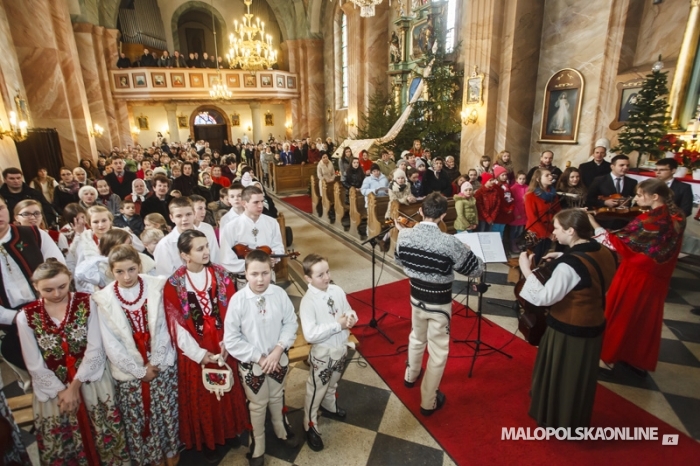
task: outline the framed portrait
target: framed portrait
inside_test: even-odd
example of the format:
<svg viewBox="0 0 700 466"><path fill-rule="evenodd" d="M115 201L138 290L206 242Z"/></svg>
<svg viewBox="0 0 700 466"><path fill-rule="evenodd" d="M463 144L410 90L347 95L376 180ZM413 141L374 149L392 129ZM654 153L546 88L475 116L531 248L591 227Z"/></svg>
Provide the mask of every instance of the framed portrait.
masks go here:
<svg viewBox="0 0 700 466"><path fill-rule="evenodd" d="M483 89L484 73L477 73L478 69L476 66L474 70L468 78L467 81L467 94L466 103L469 105L479 104L483 104Z"/></svg>
<svg viewBox="0 0 700 466"><path fill-rule="evenodd" d="M261 87L268 88L274 87L273 86L273 81L272 74L262 74L260 75L261 79Z"/></svg>
<svg viewBox="0 0 700 466"><path fill-rule="evenodd" d="M268 110L265 114L265 126L274 126L274 115L269 111Z"/></svg>
<svg viewBox="0 0 700 466"><path fill-rule="evenodd" d="M203 75L202 73L191 73L189 76L190 83L190 87L195 88L203 88L204 86Z"/></svg>
<svg viewBox="0 0 700 466"><path fill-rule="evenodd" d="M287 76L287 88L290 89L296 89L296 77Z"/></svg>
<svg viewBox="0 0 700 466"><path fill-rule="evenodd" d="M285 77L283 76L277 76L276 79L276 87L279 88L284 88L286 87L285 82Z"/></svg>
<svg viewBox="0 0 700 466"><path fill-rule="evenodd" d="M178 126L178 128L183 129L189 128L189 120L187 116L177 116Z"/></svg>
<svg viewBox="0 0 700 466"><path fill-rule="evenodd" d="M142 114L141 115L137 117L137 124L139 129L142 130L149 130L149 122L148 117Z"/></svg>
<svg viewBox="0 0 700 466"><path fill-rule="evenodd" d="M174 87L185 87L185 82L184 73L171 73L171 86Z"/></svg>
<svg viewBox="0 0 700 466"><path fill-rule="evenodd" d="M130 88L129 74L123 73L125 74L116 74L114 75L115 87L118 88Z"/></svg>
<svg viewBox="0 0 700 466"><path fill-rule="evenodd" d="M231 122L231 126L240 126L240 116L238 113L234 113L230 115Z"/></svg>
<svg viewBox="0 0 700 466"><path fill-rule="evenodd" d="M245 75L244 76L244 87L257 87L257 83L256 76L251 74L247 74Z"/></svg>
<svg viewBox="0 0 700 466"><path fill-rule="evenodd" d="M227 74L226 77L227 82L227 86L231 88L240 88L240 78L238 74Z"/></svg>
<svg viewBox="0 0 700 466"><path fill-rule="evenodd" d="M640 76L632 79L628 79L617 83L616 87L618 92L615 110L615 119L608 127L613 130L618 130L625 126L629 118L629 114L636 104L639 92L642 88L644 82L644 78Z"/></svg>
<svg viewBox="0 0 700 466"><path fill-rule="evenodd" d="M575 69L564 69L555 73L548 81L545 89L540 136L539 142L570 144L577 143L578 130L584 85L583 76Z"/></svg>
<svg viewBox="0 0 700 466"><path fill-rule="evenodd" d="M218 75L216 74L208 74L207 77L208 81L208 85L210 88L216 84L218 84Z"/></svg>
<svg viewBox="0 0 700 466"><path fill-rule="evenodd" d="M411 35L409 39L411 44L411 48L410 59L417 60L422 58L430 52L435 41L435 36L432 16L429 15L425 20L416 22L411 31Z"/></svg>
<svg viewBox="0 0 700 466"><path fill-rule="evenodd" d="M134 87L137 88L147 87L146 73L134 73L133 75L134 83Z"/></svg>
<svg viewBox="0 0 700 466"><path fill-rule="evenodd" d="M156 88L167 87L165 73L153 73L151 74L152 78L152 85Z"/></svg>

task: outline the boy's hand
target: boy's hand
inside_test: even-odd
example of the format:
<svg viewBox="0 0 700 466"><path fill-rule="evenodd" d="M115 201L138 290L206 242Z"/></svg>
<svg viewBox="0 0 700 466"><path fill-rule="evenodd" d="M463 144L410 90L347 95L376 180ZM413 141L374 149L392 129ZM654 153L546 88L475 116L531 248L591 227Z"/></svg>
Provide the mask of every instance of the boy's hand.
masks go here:
<svg viewBox="0 0 700 466"><path fill-rule="evenodd" d="M345 330L349 328L348 325L348 316L346 315L341 315L337 320L337 321L341 326L341 330Z"/></svg>

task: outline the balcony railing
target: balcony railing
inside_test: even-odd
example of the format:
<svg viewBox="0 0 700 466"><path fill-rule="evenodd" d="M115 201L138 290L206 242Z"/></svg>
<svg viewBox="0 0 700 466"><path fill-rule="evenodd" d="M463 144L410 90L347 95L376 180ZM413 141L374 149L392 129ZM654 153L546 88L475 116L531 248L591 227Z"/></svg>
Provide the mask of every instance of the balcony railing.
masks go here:
<svg viewBox="0 0 700 466"><path fill-rule="evenodd" d="M209 92L217 77L216 69L129 68L110 71L111 85L115 97L131 100L151 100L164 99L173 100L210 99ZM299 84L298 75L280 70L259 71L254 74L241 70L223 69L220 74L232 95L232 100L241 99L291 99L299 96Z"/></svg>

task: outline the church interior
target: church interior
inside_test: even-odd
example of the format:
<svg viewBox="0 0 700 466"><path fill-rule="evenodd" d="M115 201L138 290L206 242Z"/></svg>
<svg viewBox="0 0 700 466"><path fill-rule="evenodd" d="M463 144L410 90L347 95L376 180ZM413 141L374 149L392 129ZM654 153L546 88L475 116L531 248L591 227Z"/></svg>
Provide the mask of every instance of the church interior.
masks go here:
<svg viewBox="0 0 700 466"><path fill-rule="evenodd" d="M201 194L220 245L228 196L219 191L251 177L273 203L285 250L273 272L298 313L305 295L311 294L302 259L313 252L327 259L333 279L357 315L336 396L348 416L320 415L323 450L312 449L304 428L311 346L299 325L297 339L290 349L283 412L300 442L291 449L276 440L273 419L267 421L265 465L448 465L565 462L576 464L610 461L626 464L690 463L700 455L700 143L700 0L0 0L0 170L7 179L18 172L39 197L20 196L9 180L0 178L0 193L13 223L18 200L42 197L44 227L66 235L63 210L69 201L86 209L82 188L91 184L100 203L100 180L121 170L109 164L116 158L155 195L159 177L169 177L168 199ZM468 228L459 227L458 197L473 185L477 207L490 179L507 172L511 188L521 176L538 178L543 171L554 176L553 192L573 207L605 211L608 200L625 194L618 184L616 193L582 194L562 180L589 167L620 164L619 153L627 163L620 175L631 187L661 179L675 197L676 221L683 223L669 276L653 292L660 305L653 370L600 360L590 428L656 430L659 438L564 440L505 437L505 429L552 428L528 415L538 348L526 342L514 286L521 278L517 237L542 218L501 222L478 217ZM412 388L404 376L415 316L412 282L395 251L403 236L397 217L420 223L425 192L412 196L411 183L438 179L449 171L447 211L434 222L446 233L461 238L464 230L496 233L495 224L505 223L497 249L505 249L501 259L487 260L480 278L455 272L451 293L449 354L440 386L448 401L425 414L419 383ZM0 385L31 461L1 464L74 464L46 461L36 436L37 398L31 391L36 377L7 363L3 348ZM241 434L242 447L220 444L209 454L181 445L178 464L256 465L247 446L252 434ZM402 161L411 202L395 201L393 175ZM353 186L345 157L347 147L359 161L360 182ZM65 204L55 194L63 191L65 179L80 184ZM176 180L188 164L196 179L191 187ZM643 292L632 274L627 297ZM124 197L117 195L114 219L124 212ZM635 212L611 229L612 234L634 221ZM653 320L642 305L639 320ZM2 288L14 287L8 277L2 277ZM610 168L591 177L609 178ZM385 187L367 188L375 179Z"/></svg>

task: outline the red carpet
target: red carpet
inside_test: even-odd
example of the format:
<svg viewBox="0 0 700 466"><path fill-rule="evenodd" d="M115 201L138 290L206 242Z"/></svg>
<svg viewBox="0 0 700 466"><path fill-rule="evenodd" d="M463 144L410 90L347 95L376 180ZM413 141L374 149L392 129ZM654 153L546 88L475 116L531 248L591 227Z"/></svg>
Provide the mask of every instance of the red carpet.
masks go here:
<svg viewBox="0 0 700 466"><path fill-rule="evenodd" d="M293 206L306 213L311 214L312 212L312 200L310 196L306 195L299 196L293 196L285 197L281 198L282 201Z"/></svg>
<svg viewBox="0 0 700 466"><path fill-rule="evenodd" d="M408 280L377 288L377 318L381 315L380 310L391 312L379 325L396 343L391 345L373 329L362 327L354 331L360 342L358 349L392 390L459 465L482 464L550 464L585 465L605 463L612 464L694 464L700 456L700 444L652 415L600 385L598 387L591 427L658 427L658 441L560 441L553 438L548 441L501 440L501 427L530 428L533 433L537 425L528 415L531 374L537 350L516 337L504 349L513 359L495 353L478 357L472 379L467 377L473 351L464 344L451 343L451 354L440 386L447 398L446 407L429 417L420 415L420 389L418 384L412 390L403 386L406 353L394 354L400 345L405 348L411 327ZM358 314L361 324L369 322L371 315L371 289L349 294L349 302ZM465 318L462 311L452 319L451 330L452 338L476 338L475 318ZM495 324L491 326L482 323L482 341L498 348L510 341L513 336ZM679 434L678 446L661 445L662 434ZM455 304L455 312L463 306Z"/></svg>

